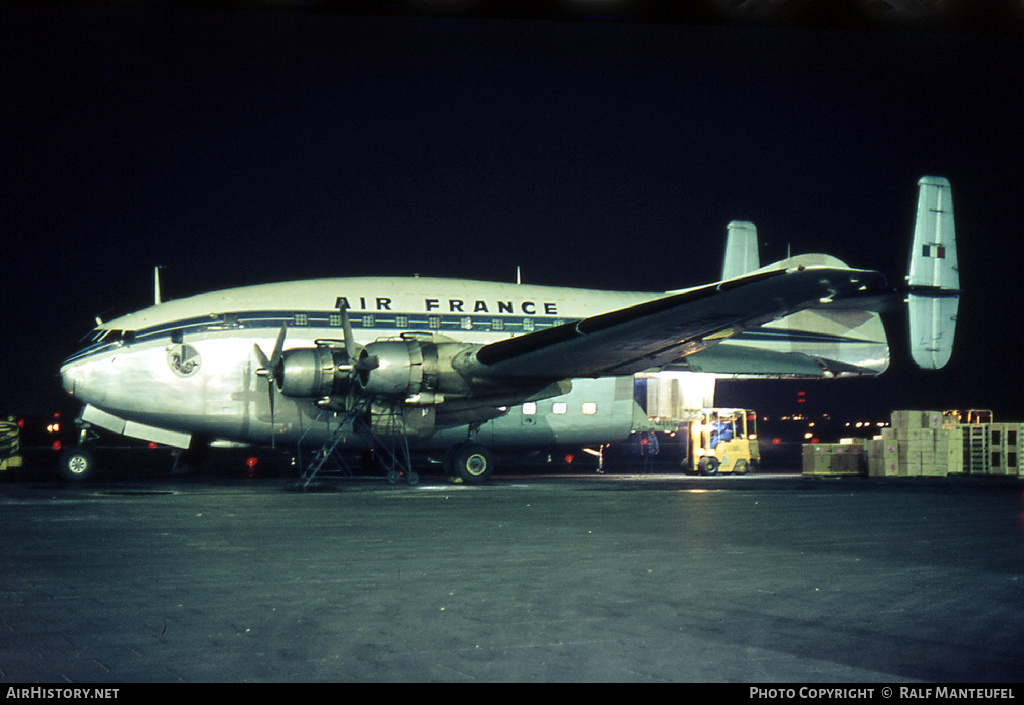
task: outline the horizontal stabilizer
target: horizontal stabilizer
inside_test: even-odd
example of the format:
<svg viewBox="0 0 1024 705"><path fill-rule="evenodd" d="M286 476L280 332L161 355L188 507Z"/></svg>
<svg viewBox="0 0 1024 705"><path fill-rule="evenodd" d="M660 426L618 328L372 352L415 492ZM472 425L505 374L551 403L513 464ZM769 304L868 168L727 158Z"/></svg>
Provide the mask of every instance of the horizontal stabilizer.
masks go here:
<svg viewBox="0 0 1024 705"><path fill-rule="evenodd" d="M951 188L948 179L927 176L920 179L917 215L908 278L908 307L912 356L919 367L926 369L938 369L944 366L951 357L960 290Z"/></svg>

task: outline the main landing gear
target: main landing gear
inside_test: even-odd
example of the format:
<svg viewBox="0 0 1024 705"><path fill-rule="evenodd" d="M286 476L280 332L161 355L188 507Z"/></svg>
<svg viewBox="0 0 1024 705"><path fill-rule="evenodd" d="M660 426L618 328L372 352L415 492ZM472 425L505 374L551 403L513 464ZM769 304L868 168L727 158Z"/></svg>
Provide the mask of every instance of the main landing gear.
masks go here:
<svg viewBox="0 0 1024 705"><path fill-rule="evenodd" d="M493 454L486 446L472 442L467 442L450 448L444 459L444 468L446 476L453 481L468 484L482 484L488 481L493 473L495 463Z"/></svg>

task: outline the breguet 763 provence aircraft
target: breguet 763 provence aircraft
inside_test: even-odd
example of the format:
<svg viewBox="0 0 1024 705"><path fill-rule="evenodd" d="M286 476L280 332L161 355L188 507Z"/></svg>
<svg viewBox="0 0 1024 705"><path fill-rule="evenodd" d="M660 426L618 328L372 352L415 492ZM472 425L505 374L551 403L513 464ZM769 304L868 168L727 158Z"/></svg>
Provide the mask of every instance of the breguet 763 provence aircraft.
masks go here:
<svg viewBox="0 0 1024 705"><path fill-rule="evenodd" d="M424 277L334 278L247 286L162 302L157 284L154 306L97 325L84 348L66 360L61 369L64 389L85 404L78 422L184 449L217 441L319 448L314 466L338 449L371 449L377 442L395 449L445 451L447 474L470 484L486 481L493 471L493 449L618 442L629 436L633 419L633 374L659 370L697 371L729 377L818 378L881 374L889 365L889 349L878 311L895 297L909 304L912 355L921 368L940 368L950 359L959 290L950 184L942 177L921 178L916 225L906 286L893 288L878 271L855 269L828 255L800 255L760 267L753 224L732 223L721 282L667 292L627 292ZM83 478L93 469L90 456L81 447L67 456L64 473Z"/></svg>

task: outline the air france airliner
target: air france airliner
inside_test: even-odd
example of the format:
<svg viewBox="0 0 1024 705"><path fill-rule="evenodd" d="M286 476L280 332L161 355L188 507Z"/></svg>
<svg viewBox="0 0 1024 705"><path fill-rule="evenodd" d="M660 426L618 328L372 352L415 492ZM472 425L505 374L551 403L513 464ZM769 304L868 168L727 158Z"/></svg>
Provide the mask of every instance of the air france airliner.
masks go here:
<svg viewBox="0 0 1024 705"><path fill-rule="evenodd" d="M756 227L746 222L732 222L720 282L665 292L617 291L426 277L352 277L260 284L162 301L157 287L153 306L98 324L60 370L65 390L84 404L79 423L183 449L218 441L320 448L320 459L335 449L366 449L381 441L445 454L445 471L454 479L479 484L492 476L495 449L624 441L633 428L633 375L658 370L707 373L728 378L828 378L880 375L889 366L889 349L879 305L896 297L909 303L913 358L923 368L938 369L950 359L960 289L949 181L937 176L919 180L918 213L906 285L891 287L879 271L856 269L829 255L798 255L761 267L757 257ZM68 453L64 473L77 479L91 475L93 462L85 446Z"/></svg>

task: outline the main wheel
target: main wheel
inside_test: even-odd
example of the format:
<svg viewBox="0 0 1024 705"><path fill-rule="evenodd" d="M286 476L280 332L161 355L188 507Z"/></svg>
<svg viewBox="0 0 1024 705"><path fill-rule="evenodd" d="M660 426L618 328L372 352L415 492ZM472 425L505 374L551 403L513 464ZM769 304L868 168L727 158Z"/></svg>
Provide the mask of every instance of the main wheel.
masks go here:
<svg viewBox="0 0 1024 705"><path fill-rule="evenodd" d="M66 480L74 482L82 482L91 478L95 471L95 463L92 455L88 450L79 447L67 450L61 456L59 467L61 476Z"/></svg>
<svg viewBox="0 0 1024 705"><path fill-rule="evenodd" d="M698 466L700 474L707 476L714 475L717 473L719 466L719 461L716 457L708 456L701 459Z"/></svg>
<svg viewBox="0 0 1024 705"><path fill-rule="evenodd" d="M487 447L479 444L467 443L453 449L450 455L452 477L467 484L482 484L489 480L493 473L494 465L493 455Z"/></svg>

